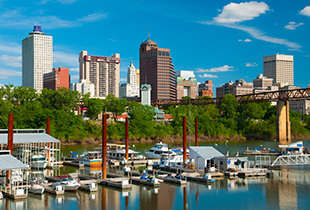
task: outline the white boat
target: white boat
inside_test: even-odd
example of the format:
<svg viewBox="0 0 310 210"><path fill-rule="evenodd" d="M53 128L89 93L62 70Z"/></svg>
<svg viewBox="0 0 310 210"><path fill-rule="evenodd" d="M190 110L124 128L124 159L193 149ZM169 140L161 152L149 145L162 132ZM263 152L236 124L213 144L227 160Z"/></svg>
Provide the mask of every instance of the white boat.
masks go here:
<svg viewBox="0 0 310 210"><path fill-rule="evenodd" d="M3 199L3 195L1 191L0 192L0 200Z"/></svg>
<svg viewBox="0 0 310 210"><path fill-rule="evenodd" d="M83 165L91 167L96 166L101 166L102 164L102 152L98 151L90 151L88 152L84 152L78 159L80 163L81 164L85 164Z"/></svg>
<svg viewBox="0 0 310 210"><path fill-rule="evenodd" d="M115 159L122 160L125 158L126 154L125 145L115 144L107 144L107 159ZM132 149L128 149L128 159L144 159L146 158L142 155L137 155L140 153L138 152L137 152ZM93 149L96 151L102 151L102 148L100 147L96 148Z"/></svg>
<svg viewBox="0 0 310 210"><path fill-rule="evenodd" d="M161 142L159 143L155 143L157 144L153 147L147 152L146 153L147 158L152 159L160 159L161 157L161 155L167 155L173 153L171 152L173 151L169 150L169 146L168 145Z"/></svg>
<svg viewBox="0 0 310 210"><path fill-rule="evenodd" d="M28 190L30 192L28 193L39 194L43 194L44 190L44 187L40 185L34 184L30 186Z"/></svg>
<svg viewBox="0 0 310 210"><path fill-rule="evenodd" d="M47 160L43 155L39 154L38 155L34 155L32 156L30 164L31 168L40 169L45 169L47 166Z"/></svg>
<svg viewBox="0 0 310 210"><path fill-rule="evenodd" d="M69 176L59 176L61 179L58 181L53 183L52 186L53 187L55 187L59 185L63 186L63 189L66 191L75 191L79 188L80 184L75 181L74 179Z"/></svg>
<svg viewBox="0 0 310 210"><path fill-rule="evenodd" d="M159 167L181 167L183 163L183 152L180 150L171 150L171 153L166 154L162 154L160 160Z"/></svg>

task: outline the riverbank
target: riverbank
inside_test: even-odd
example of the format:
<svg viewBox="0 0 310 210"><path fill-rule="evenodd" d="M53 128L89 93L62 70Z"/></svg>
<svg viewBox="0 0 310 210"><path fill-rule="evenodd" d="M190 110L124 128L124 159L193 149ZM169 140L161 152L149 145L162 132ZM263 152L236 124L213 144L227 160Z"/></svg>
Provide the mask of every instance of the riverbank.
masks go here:
<svg viewBox="0 0 310 210"><path fill-rule="evenodd" d="M201 142L227 141L246 141L259 140L270 141L274 140L274 138L270 138L255 136L248 136L247 138L242 136L235 136L227 138L226 138L222 136L213 137L199 136L198 141ZM155 143L159 142L170 143L176 143L181 142L183 141L183 137L179 136L171 136L169 137L160 138L152 139L129 139L129 143L131 144L146 143ZM61 140L62 145L97 145L102 143L102 139L100 138L88 138L84 140L77 139L73 141ZM310 139L310 135L294 135L293 137L292 135L292 140L295 140ZM108 139L107 143L125 144L125 139L117 140L119 139ZM187 140L193 142L194 140L194 135L190 136L187 136Z"/></svg>

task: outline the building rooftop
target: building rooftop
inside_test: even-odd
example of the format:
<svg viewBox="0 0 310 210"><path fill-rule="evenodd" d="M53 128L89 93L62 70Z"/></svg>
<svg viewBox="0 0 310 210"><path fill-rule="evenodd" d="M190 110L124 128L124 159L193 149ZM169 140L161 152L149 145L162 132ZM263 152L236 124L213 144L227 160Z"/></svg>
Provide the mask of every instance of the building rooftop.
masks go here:
<svg viewBox="0 0 310 210"><path fill-rule="evenodd" d="M224 156L223 154L214 148L210 146L190 146L189 148L198 154L201 158L206 159L211 159L215 157L219 157Z"/></svg>
<svg viewBox="0 0 310 210"><path fill-rule="evenodd" d="M0 151L0 171L6 170L19 169L28 169L28 166L27 166L11 155L10 150L4 150Z"/></svg>
<svg viewBox="0 0 310 210"><path fill-rule="evenodd" d="M13 144L17 144L32 143L42 143L49 142L60 143L60 141L53 137L45 133L14 133L13 136ZM6 133L0 133L0 144L7 144L8 140L8 134Z"/></svg>

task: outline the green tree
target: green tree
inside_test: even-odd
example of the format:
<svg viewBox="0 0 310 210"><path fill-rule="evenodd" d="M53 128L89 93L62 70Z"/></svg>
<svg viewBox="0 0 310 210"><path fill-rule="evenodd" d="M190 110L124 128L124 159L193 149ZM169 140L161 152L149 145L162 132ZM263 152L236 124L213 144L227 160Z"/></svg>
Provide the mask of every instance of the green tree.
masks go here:
<svg viewBox="0 0 310 210"><path fill-rule="evenodd" d="M103 107L103 101L101 99L97 98L91 98L93 99L89 99L87 105L87 115L89 118L96 119L98 118L98 113L99 115L102 111Z"/></svg>

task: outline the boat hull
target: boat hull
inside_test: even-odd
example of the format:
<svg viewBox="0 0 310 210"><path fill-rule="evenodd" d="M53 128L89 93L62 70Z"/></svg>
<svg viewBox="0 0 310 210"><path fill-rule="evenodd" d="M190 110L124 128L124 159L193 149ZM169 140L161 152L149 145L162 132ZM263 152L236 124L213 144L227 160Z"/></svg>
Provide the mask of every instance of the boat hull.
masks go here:
<svg viewBox="0 0 310 210"><path fill-rule="evenodd" d="M31 164L31 168L36 169L45 169L47 166L47 162L32 162Z"/></svg>

